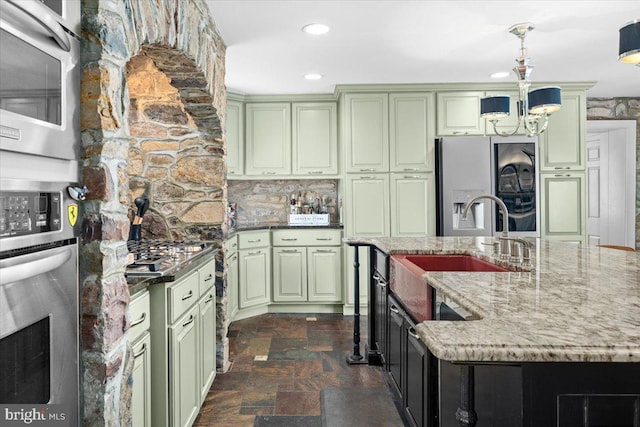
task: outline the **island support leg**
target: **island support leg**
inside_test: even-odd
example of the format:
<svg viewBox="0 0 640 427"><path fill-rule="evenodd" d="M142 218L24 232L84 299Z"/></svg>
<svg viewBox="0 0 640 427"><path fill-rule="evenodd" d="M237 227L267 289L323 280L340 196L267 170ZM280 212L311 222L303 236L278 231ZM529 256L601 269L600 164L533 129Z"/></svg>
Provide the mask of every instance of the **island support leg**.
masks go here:
<svg viewBox="0 0 640 427"><path fill-rule="evenodd" d="M475 412L474 392L474 367L471 365L462 365L460 368L460 398L459 407L456 412L456 419L460 427L474 427L477 422L477 416Z"/></svg>
<svg viewBox="0 0 640 427"><path fill-rule="evenodd" d="M355 251L354 258L354 320L353 343L353 353L347 357L347 362L350 364L363 364L367 363L363 356L360 353L360 324L359 301L359 246L354 246Z"/></svg>

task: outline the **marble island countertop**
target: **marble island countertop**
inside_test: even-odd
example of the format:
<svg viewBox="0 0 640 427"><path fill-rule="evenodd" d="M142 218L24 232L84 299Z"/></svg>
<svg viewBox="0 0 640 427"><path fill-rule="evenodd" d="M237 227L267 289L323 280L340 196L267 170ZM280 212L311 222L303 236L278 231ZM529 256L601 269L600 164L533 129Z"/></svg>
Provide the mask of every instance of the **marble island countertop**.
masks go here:
<svg viewBox="0 0 640 427"><path fill-rule="evenodd" d="M490 237L361 238L351 237L343 239L348 244L370 244L389 254L469 254L502 265L516 272L428 272L422 275L424 281L480 318L476 320L464 322L440 321L423 321L416 329L421 339L436 357L448 361L553 362L571 361L580 362L640 362L640 255L636 253L536 239L533 254L533 269L523 269L521 265L497 259L490 245L483 244L491 241Z"/></svg>

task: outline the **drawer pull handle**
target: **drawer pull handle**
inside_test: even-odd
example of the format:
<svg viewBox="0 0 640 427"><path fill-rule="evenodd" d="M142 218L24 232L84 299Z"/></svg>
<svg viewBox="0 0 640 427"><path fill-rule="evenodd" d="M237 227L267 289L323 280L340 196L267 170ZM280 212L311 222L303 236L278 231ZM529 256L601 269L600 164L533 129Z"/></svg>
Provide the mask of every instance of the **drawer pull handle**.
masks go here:
<svg viewBox="0 0 640 427"><path fill-rule="evenodd" d="M323 238L319 237L315 239L318 241L330 241L334 239L330 238Z"/></svg>
<svg viewBox="0 0 640 427"><path fill-rule="evenodd" d="M372 277L374 280L378 281L382 278L377 274L374 274Z"/></svg>
<svg viewBox="0 0 640 427"><path fill-rule="evenodd" d="M248 255L254 255L261 254L261 251L258 251L254 252L249 252Z"/></svg>
<svg viewBox="0 0 640 427"><path fill-rule="evenodd" d="M280 240L287 241L297 241L297 238L283 238Z"/></svg>
<svg viewBox="0 0 640 427"><path fill-rule="evenodd" d="M323 171L308 171L308 174L323 174Z"/></svg>
<svg viewBox="0 0 640 427"><path fill-rule="evenodd" d="M141 316L138 320L131 322L130 327L133 327L137 325L143 323L146 318L146 312L143 312Z"/></svg>
<svg viewBox="0 0 640 427"><path fill-rule="evenodd" d="M406 175L405 174L404 179L419 179L423 178L421 176L413 175Z"/></svg>
<svg viewBox="0 0 640 427"><path fill-rule="evenodd" d="M455 135L467 135L468 133L468 131L453 131L452 133Z"/></svg>
<svg viewBox="0 0 640 427"><path fill-rule="evenodd" d="M210 294L208 299L204 301L205 304L210 302L213 301L213 297L214 299L213 295Z"/></svg>
<svg viewBox="0 0 640 427"><path fill-rule="evenodd" d="M553 176L558 177L571 177L571 175L569 174L556 174Z"/></svg>
<svg viewBox="0 0 640 427"><path fill-rule="evenodd" d="M396 314L399 314L399 310L393 305L392 304L389 308L389 310Z"/></svg>
<svg viewBox="0 0 640 427"><path fill-rule="evenodd" d="M246 242L251 243L256 243L261 241L261 239L252 239L254 240L249 240Z"/></svg>
<svg viewBox="0 0 640 427"><path fill-rule="evenodd" d="M134 359L135 359L143 355L146 351L146 343L143 343L141 350L137 353L134 354Z"/></svg>
<svg viewBox="0 0 640 427"><path fill-rule="evenodd" d="M333 253L334 251L330 249L318 249L314 252L321 253Z"/></svg>
<svg viewBox="0 0 640 427"><path fill-rule="evenodd" d="M233 243L231 246L235 248L236 246L237 248L237 243Z"/></svg>
<svg viewBox="0 0 640 427"><path fill-rule="evenodd" d="M183 302L184 301L192 297L193 296L193 292L191 289L188 294L182 297Z"/></svg>
<svg viewBox="0 0 640 427"><path fill-rule="evenodd" d="M404 168L403 171L406 172L417 172L421 170L418 168Z"/></svg>
<svg viewBox="0 0 640 427"><path fill-rule="evenodd" d="M376 171L376 168L363 168L365 169L361 169L358 171L363 172L372 172Z"/></svg>
<svg viewBox="0 0 640 427"><path fill-rule="evenodd" d="M277 173L273 171L263 171L262 174L265 175L274 175Z"/></svg>
<svg viewBox="0 0 640 427"><path fill-rule="evenodd" d="M410 327L409 327L408 331L407 331L410 336L419 341L420 339L419 335L416 332L414 327L412 326Z"/></svg>
<svg viewBox="0 0 640 427"><path fill-rule="evenodd" d="M235 261L237 259L237 255L234 255L231 259L230 257L230 261Z"/></svg>
<svg viewBox="0 0 640 427"><path fill-rule="evenodd" d="M194 316L192 315L190 315L188 321L182 324L184 325L181 326L185 327L192 323L193 323L194 319Z"/></svg>
<svg viewBox="0 0 640 427"><path fill-rule="evenodd" d="M377 177L373 176L360 176L360 179L365 180L375 179Z"/></svg>
<svg viewBox="0 0 640 427"><path fill-rule="evenodd" d="M300 252L296 249L283 249L282 252L285 253L297 253Z"/></svg>
<svg viewBox="0 0 640 427"><path fill-rule="evenodd" d="M210 273L208 277L203 280L206 282L212 280L213 278L212 274Z"/></svg>
<svg viewBox="0 0 640 427"><path fill-rule="evenodd" d="M554 167L555 170L560 170L564 169L568 170L571 168L569 167Z"/></svg>

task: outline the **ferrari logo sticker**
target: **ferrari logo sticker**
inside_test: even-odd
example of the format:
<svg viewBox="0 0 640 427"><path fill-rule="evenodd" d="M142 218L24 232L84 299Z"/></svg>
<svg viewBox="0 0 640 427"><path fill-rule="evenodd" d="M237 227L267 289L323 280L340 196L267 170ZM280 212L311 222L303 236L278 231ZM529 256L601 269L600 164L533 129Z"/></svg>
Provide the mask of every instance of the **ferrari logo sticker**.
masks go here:
<svg viewBox="0 0 640 427"><path fill-rule="evenodd" d="M78 205L76 204L70 204L68 207L67 211L68 217L69 222L72 227L76 224L78 216Z"/></svg>

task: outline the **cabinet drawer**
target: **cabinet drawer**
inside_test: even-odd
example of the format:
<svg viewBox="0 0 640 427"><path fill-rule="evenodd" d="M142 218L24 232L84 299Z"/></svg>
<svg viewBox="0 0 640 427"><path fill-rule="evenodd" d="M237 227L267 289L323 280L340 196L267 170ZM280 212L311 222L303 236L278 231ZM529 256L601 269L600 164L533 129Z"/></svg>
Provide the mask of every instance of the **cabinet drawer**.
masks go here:
<svg viewBox="0 0 640 427"><path fill-rule="evenodd" d="M238 235L234 235L234 236L225 240L224 245L224 253L225 259L228 259L231 255L237 251L238 247Z"/></svg>
<svg viewBox="0 0 640 427"><path fill-rule="evenodd" d="M135 294L129 305L129 314L130 328L128 334L128 341L132 343L139 339L142 334L150 328L150 298L148 290Z"/></svg>
<svg viewBox="0 0 640 427"><path fill-rule="evenodd" d="M215 283L215 260L213 259L199 269L199 294L200 296L204 295L207 291L211 289Z"/></svg>
<svg viewBox="0 0 640 427"><path fill-rule="evenodd" d="M238 235L238 249L248 249L260 247L265 247L270 245L270 231L266 230L265 231L249 232L242 233Z"/></svg>
<svg viewBox="0 0 640 427"><path fill-rule="evenodd" d="M168 289L169 311L168 316L171 323L172 323L177 319L191 306L199 299L199 273L196 271L183 279L178 283L169 287Z"/></svg>
<svg viewBox="0 0 640 427"><path fill-rule="evenodd" d="M306 230L291 229L287 229L283 230L277 230L273 231L273 246L340 246L342 231L338 229Z"/></svg>

